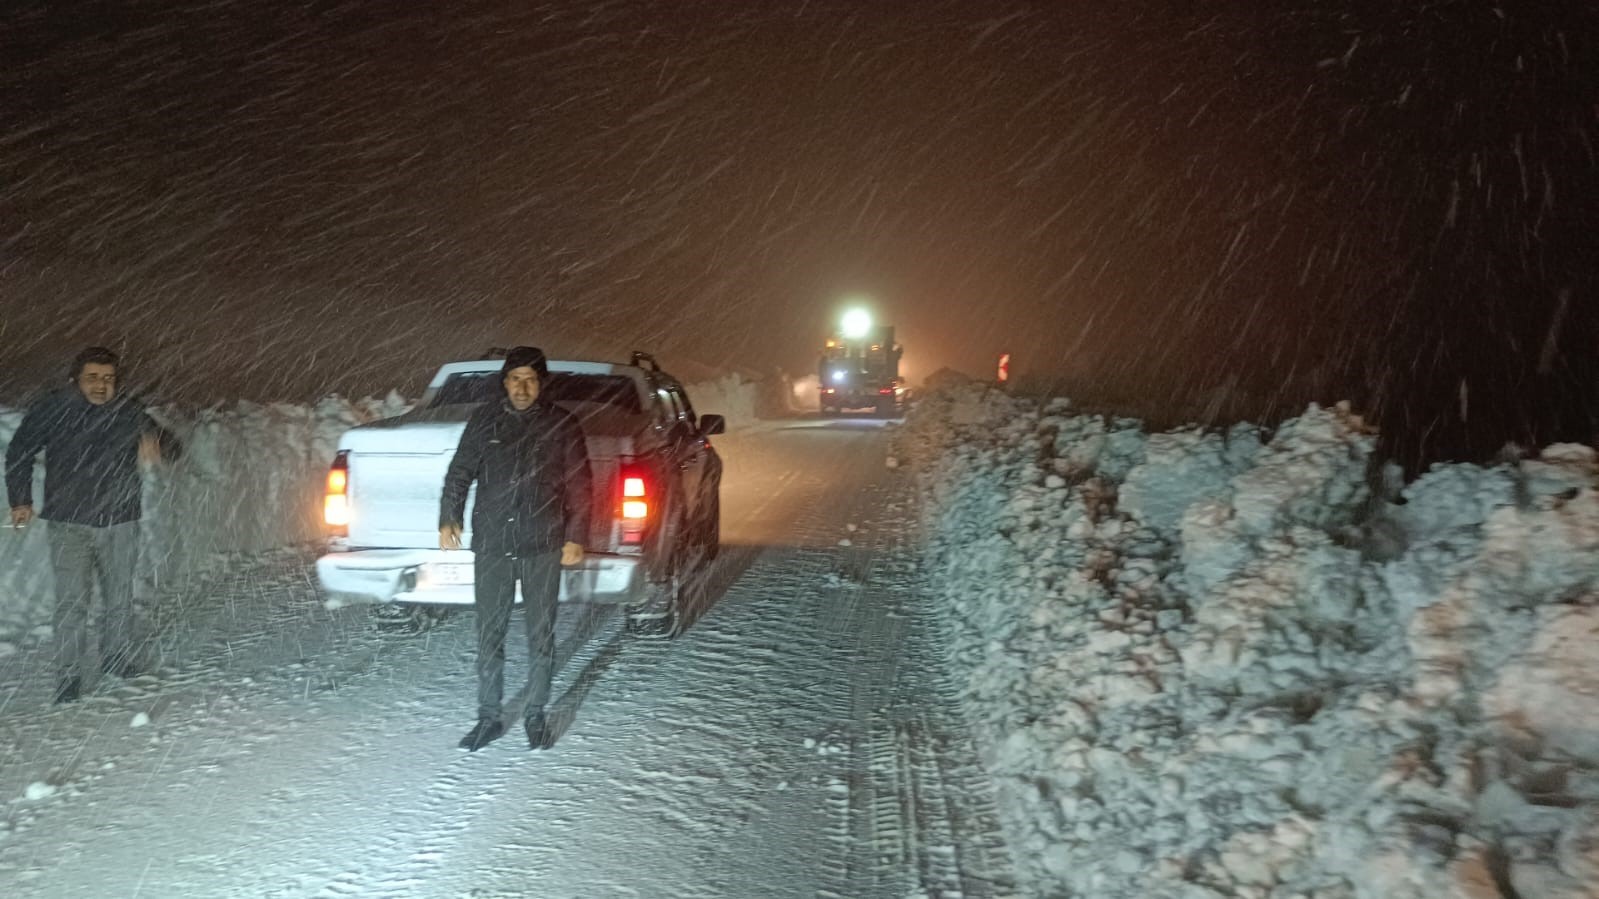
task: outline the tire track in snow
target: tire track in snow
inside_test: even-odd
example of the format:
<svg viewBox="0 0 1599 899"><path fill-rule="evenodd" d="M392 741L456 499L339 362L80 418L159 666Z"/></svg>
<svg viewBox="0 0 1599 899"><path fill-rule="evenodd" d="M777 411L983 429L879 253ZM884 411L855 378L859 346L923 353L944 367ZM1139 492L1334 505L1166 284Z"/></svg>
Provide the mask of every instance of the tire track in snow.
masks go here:
<svg viewBox="0 0 1599 899"><path fill-rule="evenodd" d="M991 897L1015 895L1009 858L1001 837L991 783L976 761L976 750L960 724L951 681L942 667L936 631L916 575L915 547L908 545L910 491L888 485L874 492L868 507L881 511L863 530L874 535L856 613L873 617L874 626L860 630L860 651L884 664L866 666L857 680L857 706L867 702L868 739L858 742L856 769L868 775L854 780L851 881L882 896Z"/></svg>
<svg viewBox="0 0 1599 899"><path fill-rule="evenodd" d="M1007 859L997 831L983 832L997 820L966 813L964 796L991 795L991 786L976 765L944 761L945 752L975 754L970 742L945 742L939 735L960 725L948 712L952 695L940 687L939 659L917 610L921 607L904 513L907 489L889 482L861 491L843 512L856 524L851 546L836 554L833 573L846 587L831 609L836 616L820 623L852 663L848 695L838 697L829 711L851 725L845 742L847 767L828 778L834 851L845 860L821 894L842 897L978 897L1012 895Z"/></svg>
<svg viewBox="0 0 1599 899"><path fill-rule="evenodd" d="M981 763L976 746L963 720L955 680L944 660L944 642L934 605L922 601L910 613L909 654L918 658L917 669L926 673L914 687L902 680L898 700L919 710L913 730L918 737L907 742L920 755L913 768L938 785L936 792L943 802L937 819L949 823L947 846L953 857L953 871L958 874L958 892L947 892L942 896L1019 896L1009 849L1005 844L993 782ZM906 567L919 596L931 596L930 590L923 584L915 551L898 559ZM906 521L921 519L909 508L915 497L907 495L899 504Z"/></svg>

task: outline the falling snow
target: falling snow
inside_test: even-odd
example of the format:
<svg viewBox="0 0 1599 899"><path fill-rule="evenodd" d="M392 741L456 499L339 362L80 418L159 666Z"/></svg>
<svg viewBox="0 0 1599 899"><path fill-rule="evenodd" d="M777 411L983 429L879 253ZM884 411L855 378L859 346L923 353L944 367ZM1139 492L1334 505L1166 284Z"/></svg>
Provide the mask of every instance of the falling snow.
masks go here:
<svg viewBox="0 0 1599 899"><path fill-rule="evenodd" d="M515 892L531 869L587 895L1281 897L1590 896L1599 874L1599 665L1594 642L1599 418L1599 104L1599 5L1220 0L1206 4L858 3L686 5L627 0L246 3L241 0L166 0L80 5L18 0L0 38L0 448L82 345L115 346L127 362L123 380L190 449L180 464L147 472L139 594L158 634L161 670L53 710L44 697L51 582L43 527L0 531L0 716L17 738L0 748L0 880L28 894L318 895ZM604 615L566 617L576 748L530 781L520 761L436 757L470 662L462 619L404 638L373 631L369 610L320 597L308 572L324 472L342 430L403 411L439 363L535 342L557 357L619 359L650 349L735 427L724 441L740 548L715 568L722 598L683 642L626 648ZM864 297L898 331L919 404L906 426L793 414L816 403L815 347L844 298ZM677 841L644 859L653 890L606 865L637 854L641 831ZM1007 355L1008 391L964 385ZM470 828L506 803L545 814ZM365 829L350 823L351 795L378 810Z"/></svg>
<svg viewBox="0 0 1599 899"><path fill-rule="evenodd" d="M642 0L468 0L447 9L340 0L277 10L237 1L147 0L88 15L34 0L9 17L0 106L12 113L0 127L0 396L10 400L59 374L61 358L84 341L118 345L166 400L309 400L327 392L415 391L436 364L523 339L562 355L616 357L639 345L717 370L809 372L813 345L845 294L867 294L900 330L914 379L946 366L980 374L1011 352L1017 379L1183 419L1208 408L1225 417L1278 421L1312 402L1354 401L1415 475L1427 459L1485 459L1501 447L1593 438L1599 304L1581 301L1595 280L1599 238L1588 210L1599 189L1599 7L1583 4L1493 5L1234 0L1148 9L1027 4L750 4L698 15Z"/></svg>

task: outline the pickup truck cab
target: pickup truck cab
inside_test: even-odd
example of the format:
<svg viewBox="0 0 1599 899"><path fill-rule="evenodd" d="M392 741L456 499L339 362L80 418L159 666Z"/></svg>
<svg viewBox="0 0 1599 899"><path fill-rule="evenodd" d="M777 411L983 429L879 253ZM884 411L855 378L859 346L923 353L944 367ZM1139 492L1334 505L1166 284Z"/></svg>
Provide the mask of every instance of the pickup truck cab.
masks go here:
<svg viewBox="0 0 1599 899"><path fill-rule="evenodd" d="M573 413L582 425L593 479L592 512L584 562L562 572L560 600L626 605L632 628L674 635L681 630L691 579L719 548L721 460L708 438L726 430L721 415L697 415L684 388L645 353L634 353L630 364L552 360L540 395ZM444 477L470 414L478 404L502 399L501 359L448 363L437 372L415 409L403 415L352 428L341 437L329 474L324 513L331 550L317 560L316 571L324 592L341 600L431 607L473 604L473 557L470 549L443 551L438 544L439 505ZM463 546L469 546L475 486L468 498Z"/></svg>

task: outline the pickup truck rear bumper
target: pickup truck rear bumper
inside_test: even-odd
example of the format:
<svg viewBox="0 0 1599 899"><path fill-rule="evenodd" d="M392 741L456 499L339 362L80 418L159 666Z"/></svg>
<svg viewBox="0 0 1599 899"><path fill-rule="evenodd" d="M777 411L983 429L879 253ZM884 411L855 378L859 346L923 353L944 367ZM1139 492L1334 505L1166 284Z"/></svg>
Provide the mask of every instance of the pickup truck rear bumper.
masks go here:
<svg viewBox="0 0 1599 899"><path fill-rule="evenodd" d="M465 550L416 549L367 549L329 553L316 560L316 572L322 588L333 597L352 602L471 605L474 601L472 552ZM609 603L635 605L643 603L647 595L645 569L641 557L589 553L579 566L563 569L560 580L559 599L563 602ZM522 601L518 584L517 602Z"/></svg>

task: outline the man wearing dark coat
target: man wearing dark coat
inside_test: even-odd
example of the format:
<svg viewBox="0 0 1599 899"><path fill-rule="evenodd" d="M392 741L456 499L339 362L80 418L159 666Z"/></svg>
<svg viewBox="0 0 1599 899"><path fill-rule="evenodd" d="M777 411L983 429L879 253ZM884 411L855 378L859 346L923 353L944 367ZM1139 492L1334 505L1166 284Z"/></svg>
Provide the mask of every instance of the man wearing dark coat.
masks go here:
<svg viewBox="0 0 1599 899"><path fill-rule="evenodd" d="M477 484L472 519L477 644L478 720L458 745L473 752L504 734L502 706L505 642L518 581L521 585L529 653L528 698L523 726L531 749L547 749L553 738L545 712L554 667L555 627L561 566L581 563L589 525L592 480L583 433L575 416L549 402L541 387L548 379L548 364L541 349L523 346L508 351L500 376L504 393L473 411L445 477L441 501L440 547L447 550L460 549L465 505L472 482Z"/></svg>
<svg viewBox="0 0 1599 899"><path fill-rule="evenodd" d="M98 638L99 660L103 672L126 678L140 673L139 623L134 609L133 590L140 540L142 466L177 457L179 442L152 419L141 402L118 391L119 358L106 347L89 347L78 354L71 365L71 387L47 395L31 406L8 446L5 459L5 477L12 528L27 528L36 517L48 521L47 535L56 593L53 621L58 679L54 696L56 703L76 702L92 668L90 610L94 588L98 583L103 609ZM35 459L43 451L46 465L43 508L35 514L32 490Z"/></svg>

